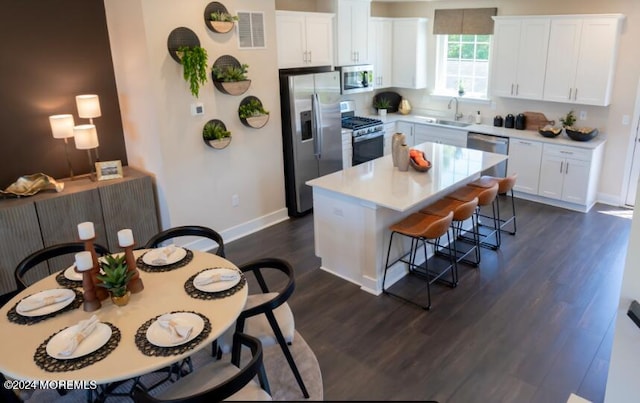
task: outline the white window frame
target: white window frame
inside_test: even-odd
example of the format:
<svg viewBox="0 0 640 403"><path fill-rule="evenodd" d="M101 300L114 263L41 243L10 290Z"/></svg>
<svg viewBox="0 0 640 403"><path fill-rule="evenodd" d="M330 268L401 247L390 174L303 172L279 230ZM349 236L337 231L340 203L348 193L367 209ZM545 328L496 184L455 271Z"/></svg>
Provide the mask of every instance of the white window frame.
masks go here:
<svg viewBox="0 0 640 403"><path fill-rule="evenodd" d="M436 70L434 90L432 95L448 97L459 96L457 89L448 89L444 87L446 80L446 73L447 35L436 35ZM487 93L476 93L470 92L465 89L465 94L460 98L465 99L481 101L490 101L490 92L491 64L492 60L491 56L493 41L492 42L493 37L491 35L489 43L489 61L487 81Z"/></svg>

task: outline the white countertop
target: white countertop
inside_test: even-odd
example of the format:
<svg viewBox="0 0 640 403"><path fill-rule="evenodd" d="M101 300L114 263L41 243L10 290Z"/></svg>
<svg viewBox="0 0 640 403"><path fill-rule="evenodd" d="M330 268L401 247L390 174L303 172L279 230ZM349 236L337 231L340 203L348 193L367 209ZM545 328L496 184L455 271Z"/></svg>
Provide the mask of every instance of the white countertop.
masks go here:
<svg viewBox="0 0 640 403"><path fill-rule="evenodd" d="M439 196L468 182L485 169L495 165L506 159L505 155L434 143L424 143L412 147L424 151L427 159L432 162L432 168L427 172L419 172L410 167L407 172L402 172L393 166L392 157L389 155L306 182L310 186L324 189L373 203L377 205L401 212L406 211L430 198Z"/></svg>
<svg viewBox="0 0 640 403"><path fill-rule="evenodd" d="M563 145L588 149L594 149L606 141L606 136L600 133L594 139L585 142L575 141L569 138L564 131L558 137L552 138L548 138L541 135L535 130L519 130L482 124L474 124L464 127L460 127L427 123L420 116L411 114L405 115L394 113L386 115L386 119L376 115L369 116L379 119L386 123L394 123L397 121L403 121L428 125L432 125L467 132L474 132L511 138L515 138L552 144Z"/></svg>

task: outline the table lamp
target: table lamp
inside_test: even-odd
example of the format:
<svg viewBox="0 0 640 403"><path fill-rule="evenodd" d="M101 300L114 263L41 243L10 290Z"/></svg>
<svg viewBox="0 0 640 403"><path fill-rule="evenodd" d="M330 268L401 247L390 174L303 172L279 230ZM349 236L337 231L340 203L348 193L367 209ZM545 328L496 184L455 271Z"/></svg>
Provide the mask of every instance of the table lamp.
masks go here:
<svg viewBox="0 0 640 403"><path fill-rule="evenodd" d="M92 94L86 94L82 95L76 95L76 102L78 113L79 118L88 118L90 124L94 125L93 118L101 117L101 111L99 99L98 95ZM99 156L97 146L95 148L96 160L99 160Z"/></svg>
<svg viewBox="0 0 640 403"><path fill-rule="evenodd" d="M89 175L92 180L94 179L94 165L93 160L91 154L91 149L97 149L99 143L97 135L97 131L95 125L91 124L81 125L75 126L73 130L74 134L75 145L77 149L82 150L87 150L90 166L90 173ZM97 152L96 157L97 159Z"/></svg>
<svg viewBox="0 0 640 403"><path fill-rule="evenodd" d="M74 117L70 114L61 114L59 115L55 115L49 116L49 120L52 132L54 138L58 139L62 138L64 141L65 156L67 161L70 177L73 181L74 175L68 151L68 137L74 137Z"/></svg>

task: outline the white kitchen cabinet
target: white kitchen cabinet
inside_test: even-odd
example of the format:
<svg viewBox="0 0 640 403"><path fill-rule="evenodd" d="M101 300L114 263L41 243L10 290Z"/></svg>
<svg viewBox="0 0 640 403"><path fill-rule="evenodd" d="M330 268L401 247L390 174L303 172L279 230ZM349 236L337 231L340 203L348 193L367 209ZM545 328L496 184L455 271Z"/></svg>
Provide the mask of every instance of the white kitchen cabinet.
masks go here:
<svg viewBox="0 0 640 403"><path fill-rule="evenodd" d="M392 50L394 45L392 40L393 26L393 20L388 18L371 18L369 24L369 30L370 48L369 52L374 68L374 84L375 88L386 88L392 86Z"/></svg>
<svg viewBox="0 0 640 403"><path fill-rule="evenodd" d="M398 18L393 20L392 73L392 86L402 88L422 89L427 87L427 19L421 18Z"/></svg>
<svg viewBox="0 0 640 403"><path fill-rule="evenodd" d="M383 155L387 155L391 154L392 148L392 137L395 132L395 123L391 122L389 123L385 123L384 126L384 144Z"/></svg>
<svg viewBox="0 0 640 403"><path fill-rule="evenodd" d="M512 138L509 143L507 170L509 176L516 172L518 176L513 190L532 194L537 194L539 185L541 158L542 158L543 143L539 142Z"/></svg>
<svg viewBox="0 0 640 403"><path fill-rule="evenodd" d="M401 133L405 135L406 144L411 147L415 145L414 138L414 124L412 123L401 121L396 121L396 132Z"/></svg>
<svg viewBox="0 0 640 403"><path fill-rule="evenodd" d="M416 145L426 142L430 142L451 145L462 147L466 147L467 141L467 131L441 127L432 125L418 124L414 124L414 144Z"/></svg>
<svg viewBox="0 0 640 403"><path fill-rule="evenodd" d="M617 15L610 16L570 16L553 18L551 22L544 94L544 100L581 104L609 106L617 55L620 22L623 16Z"/></svg>
<svg viewBox="0 0 640 403"><path fill-rule="evenodd" d="M590 202L590 198L592 191L590 188L591 165L591 151L587 150L549 144L544 144L540 172L539 195L568 202L582 205L586 205ZM594 172L595 176L600 172Z"/></svg>
<svg viewBox="0 0 640 403"><path fill-rule="evenodd" d="M278 66L280 68L307 67L333 65L333 14L321 13L312 13L281 11L276 11Z"/></svg>
<svg viewBox="0 0 640 403"><path fill-rule="evenodd" d="M342 129L342 156L343 164L342 168L345 169L352 167L352 156L353 152L352 143L352 130Z"/></svg>
<svg viewBox="0 0 640 403"><path fill-rule="evenodd" d="M317 3L317 10L335 13L337 18L335 41L336 57L336 62L339 66L371 63L368 50L369 46L369 28L368 30L370 16L371 0L324 0Z"/></svg>
<svg viewBox="0 0 640 403"><path fill-rule="evenodd" d="M530 17L494 17L495 22L494 29L492 89L492 95L497 96L530 99L542 99L545 82L545 71L547 64L547 55L550 24L550 18Z"/></svg>

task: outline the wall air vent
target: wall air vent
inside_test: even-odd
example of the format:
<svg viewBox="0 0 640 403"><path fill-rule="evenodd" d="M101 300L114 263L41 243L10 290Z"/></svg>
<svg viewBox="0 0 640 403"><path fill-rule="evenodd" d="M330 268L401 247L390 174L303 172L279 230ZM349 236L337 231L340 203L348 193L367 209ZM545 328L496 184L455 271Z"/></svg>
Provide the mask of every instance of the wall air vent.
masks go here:
<svg viewBox="0 0 640 403"><path fill-rule="evenodd" d="M265 48L266 46L265 36L264 13L262 12L237 12L238 17L239 19L237 24L238 28L238 33L239 49L250 49Z"/></svg>

